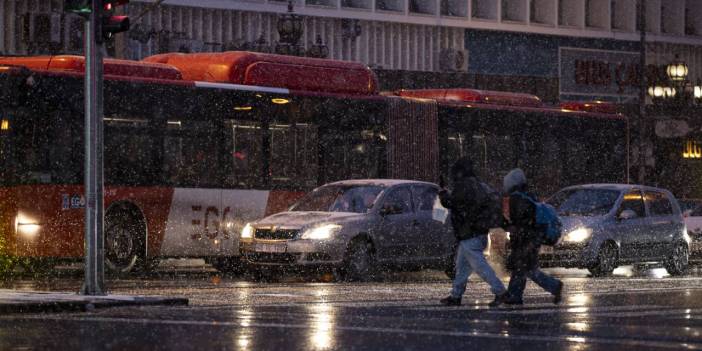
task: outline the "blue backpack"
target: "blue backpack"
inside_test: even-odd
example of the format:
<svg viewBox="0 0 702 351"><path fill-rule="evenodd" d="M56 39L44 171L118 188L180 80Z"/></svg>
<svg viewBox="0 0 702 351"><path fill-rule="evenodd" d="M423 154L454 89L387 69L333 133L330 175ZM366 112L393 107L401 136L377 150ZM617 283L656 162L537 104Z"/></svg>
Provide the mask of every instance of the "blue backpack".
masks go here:
<svg viewBox="0 0 702 351"><path fill-rule="evenodd" d="M558 242L562 234L562 224L554 207L548 204L534 200L531 196L520 192L516 192L524 198L529 200L535 207L535 222L536 226L542 233L542 244L552 246Z"/></svg>

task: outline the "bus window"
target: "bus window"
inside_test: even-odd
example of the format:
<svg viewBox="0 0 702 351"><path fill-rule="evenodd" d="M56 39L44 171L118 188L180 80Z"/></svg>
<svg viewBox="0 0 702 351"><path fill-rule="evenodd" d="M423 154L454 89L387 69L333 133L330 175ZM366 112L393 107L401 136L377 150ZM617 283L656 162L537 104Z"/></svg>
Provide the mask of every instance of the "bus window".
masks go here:
<svg viewBox="0 0 702 351"><path fill-rule="evenodd" d="M129 116L109 116L104 119L105 139L104 161L105 169L105 183L112 185L140 185L153 183L156 179L157 175L154 170L153 163L153 139L149 131L149 125L147 120Z"/></svg>
<svg viewBox="0 0 702 351"><path fill-rule="evenodd" d="M79 184L83 182L82 173L84 168L83 159L84 147L83 140L83 136L80 130L79 122L77 118L73 118L68 111L60 112L52 129L51 134L52 146L49 150L49 157L51 177L54 182L60 182L66 184Z"/></svg>
<svg viewBox="0 0 702 351"><path fill-rule="evenodd" d="M164 142L163 168L166 181L172 185L177 186L204 187L220 187L219 177L218 152L217 144L219 132L212 121L169 119Z"/></svg>
<svg viewBox="0 0 702 351"><path fill-rule="evenodd" d="M483 151L484 153L480 159L484 160L480 168L483 179L497 179L493 186L497 186L499 181L512 169L516 166L516 153L514 139L508 135L500 135L486 134L482 136Z"/></svg>
<svg viewBox="0 0 702 351"><path fill-rule="evenodd" d="M7 148L3 152L9 161L14 164L15 181L20 184L29 184L59 182L69 184L76 184L81 182L82 166L82 151L81 142L82 138L67 112L46 113L37 111L16 111L8 114L7 122L8 130L12 136L12 142L6 143Z"/></svg>
<svg viewBox="0 0 702 351"><path fill-rule="evenodd" d="M318 153L317 148L317 127L311 124L303 123L288 124L280 123L271 123L269 128L271 148L270 169L271 184L275 186L282 185L307 188L316 186L317 162Z"/></svg>
<svg viewBox="0 0 702 351"><path fill-rule="evenodd" d="M225 183L227 187L235 187L252 188L258 186L262 186L261 178L263 165L262 160L262 132L259 124L251 121L237 120L229 120L227 127L227 139L226 143L227 147L225 160L231 168L226 168Z"/></svg>
<svg viewBox="0 0 702 351"><path fill-rule="evenodd" d="M326 182L348 179L380 178L384 177L386 165L385 144L384 136L380 130L369 129L361 130L348 130L341 128L326 133L322 139L325 161L325 171L324 178Z"/></svg>
<svg viewBox="0 0 702 351"><path fill-rule="evenodd" d="M456 160L457 159L464 156L470 152L468 150L472 143L470 136L465 133L459 132L450 132L447 141L446 147L446 151L448 155L454 155Z"/></svg>
<svg viewBox="0 0 702 351"><path fill-rule="evenodd" d="M318 134L318 126L314 119L319 117L321 106L319 100L302 98L283 105L273 106L266 110L268 122L268 137L270 154L269 163L269 173L270 185L275 188L281 187L304 188L312 188L317 186L318 160L319 155L318 146L319 139Z"/></svg>
<svg viewBox="0 0 702 351"><path fill-rule="evenodd" d="M10 128L11 122L9 116L1 111L0 112L0 185L7 185L11 181L10 177L12 174L11 152Z"/></svg>

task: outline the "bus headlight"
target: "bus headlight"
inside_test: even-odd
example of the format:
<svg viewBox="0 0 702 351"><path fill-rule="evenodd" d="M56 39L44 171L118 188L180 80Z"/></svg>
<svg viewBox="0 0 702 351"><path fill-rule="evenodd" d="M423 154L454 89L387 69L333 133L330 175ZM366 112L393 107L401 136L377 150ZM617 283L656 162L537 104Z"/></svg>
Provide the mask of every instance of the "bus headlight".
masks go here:
<svg viewBox="0 0 702 351"><path fill-rule="evenodd" d="M240 235L241 239L249 239L253 238L254 230L250 223L247 223L242 230Z"/></svg>
<svg viewBox="0 0 702 351"><path fill-rule="evenodd" d="M592 231L590 228L578 228L566 234L564 238L563 237L563 241L568 242L579 243L587 240L590 238Z"/></svg>
<svg viewBox="0 0 702 351"><path fill-rule="evenodd" d="M300 237L302 239L320 240L329 239L332 235L340 230L342 226L335 224L327 224L317 227L315 227L305 230Z"/></svg>

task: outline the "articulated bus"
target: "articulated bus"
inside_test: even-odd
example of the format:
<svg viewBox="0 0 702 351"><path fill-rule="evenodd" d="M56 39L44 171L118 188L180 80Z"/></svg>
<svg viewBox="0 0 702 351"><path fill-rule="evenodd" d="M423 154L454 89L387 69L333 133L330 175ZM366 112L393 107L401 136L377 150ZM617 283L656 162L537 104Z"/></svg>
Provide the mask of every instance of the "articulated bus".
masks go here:
<svg viewBox="0 0 702 351"><path fill-rule="evenodd" d="M247 222L284 210L311 188L336 180L360 178L401 178L437 181L455 159L465 154L479 161L481 175L496 182L511 167L524 166L538 191L551 192L562 186L585 182L626 182L628 146L627 122L625 117L590 104L572 104L554 108L546 107L534 96L464 89L380 91L374 73L366 67L356 63L245 52L189 54L161 54L138 61L106 59L104 65L105 246L108 269L119 272L148 268L163 257L199 257L223 270L235 267L239 258L239 232ZM83 177L84 134L83 97L84 59L78 56L0 57L0 243L5 254L23 258L80 260L83 255L84 216Z"/></svg>

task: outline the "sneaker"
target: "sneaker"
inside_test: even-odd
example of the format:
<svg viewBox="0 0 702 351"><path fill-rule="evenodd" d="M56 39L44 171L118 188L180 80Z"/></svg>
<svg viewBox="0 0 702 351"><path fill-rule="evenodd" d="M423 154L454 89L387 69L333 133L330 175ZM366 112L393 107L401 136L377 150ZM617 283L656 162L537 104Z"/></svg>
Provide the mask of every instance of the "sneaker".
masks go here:
<svg viewBox="0 0 702 351"><path fill-rule="evenodd" d="M440 300L440 303L445 306L460 306L461 304L461 298L455 298L451 296L449 296Z"/></svg>
<svg viewBox="0 0 702 351"><path fill-rule="evenodd" d="M503 293L499 295L495 295L495 299L487 305L490 307L497 307L501 305L503 303L509 298L509 294L506 292Z"/></svg>
<svg viewBox="0 0 702 351"><path fill-rule="evenodd" d="M562 281L558 281L558 286L554 294L553 295L553 303L555 304L559 304L562 300L562 295L563 285Z"/></svg>

